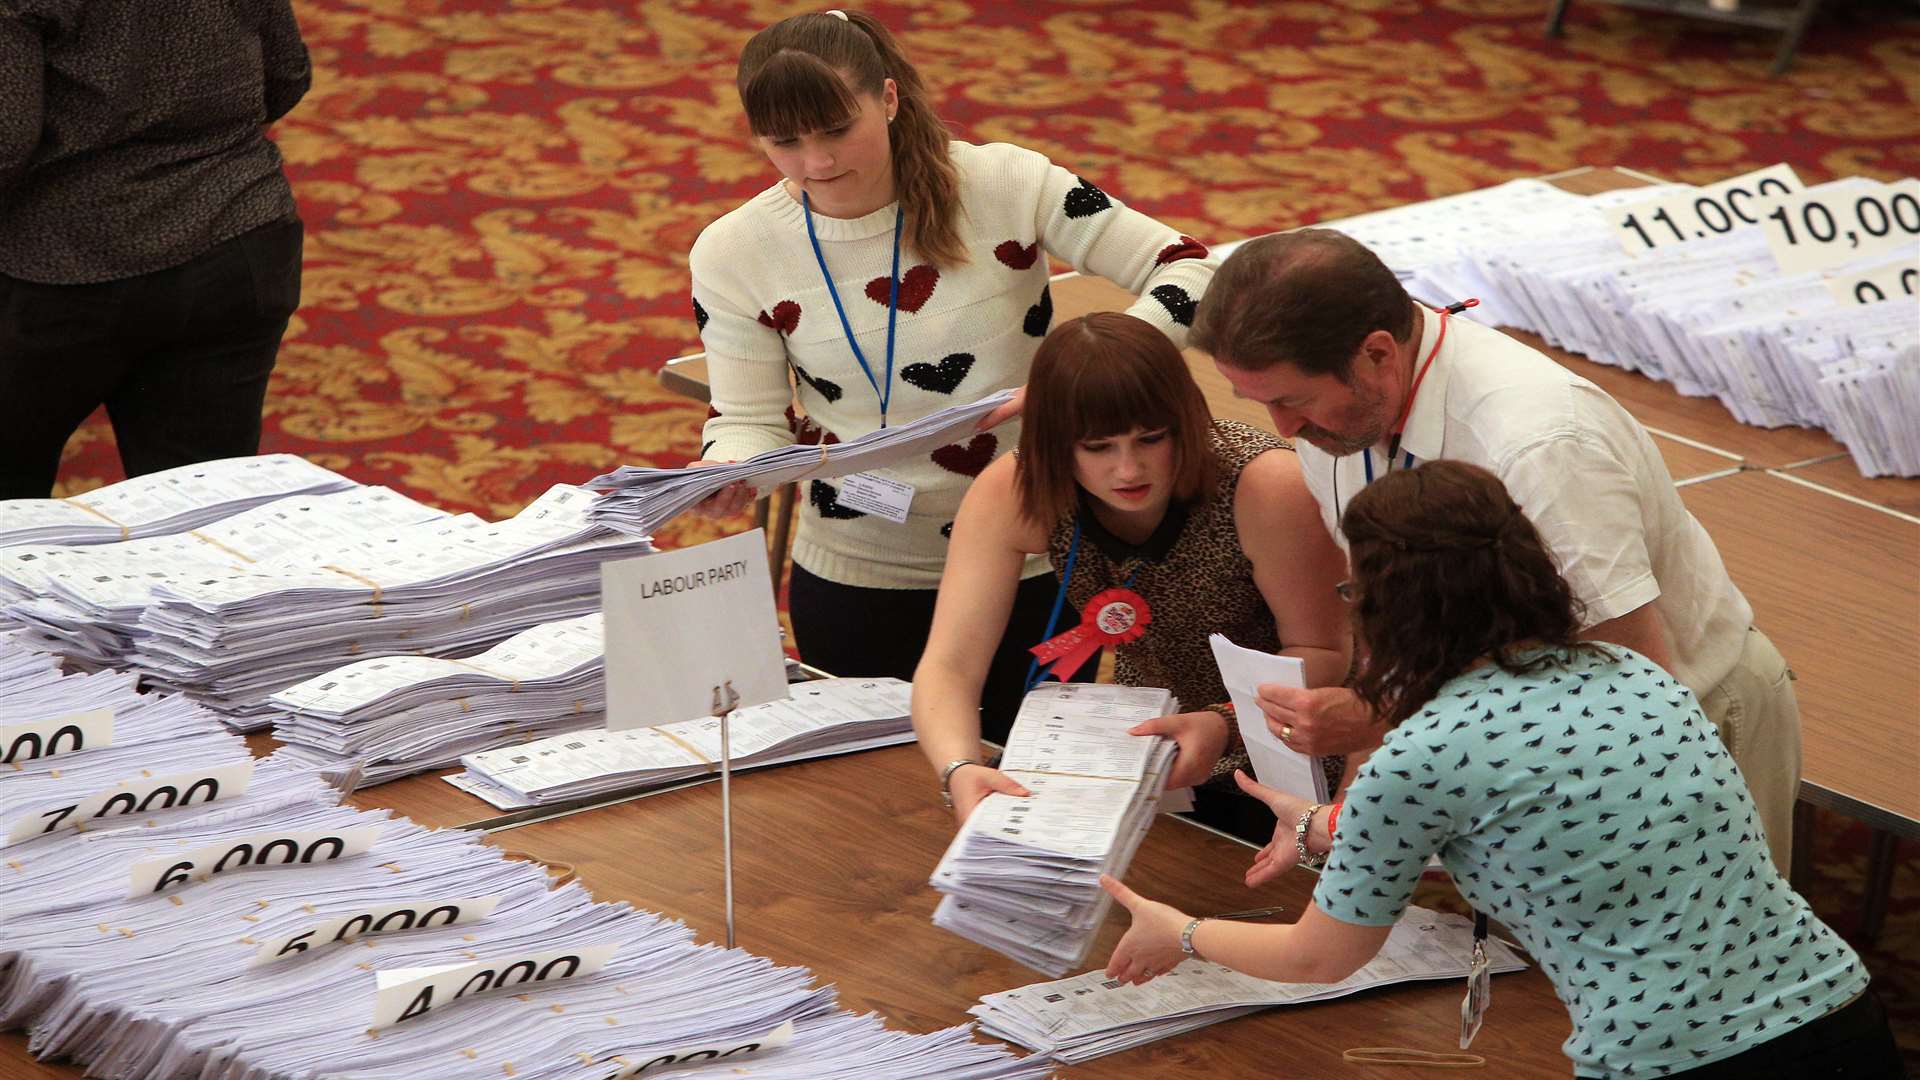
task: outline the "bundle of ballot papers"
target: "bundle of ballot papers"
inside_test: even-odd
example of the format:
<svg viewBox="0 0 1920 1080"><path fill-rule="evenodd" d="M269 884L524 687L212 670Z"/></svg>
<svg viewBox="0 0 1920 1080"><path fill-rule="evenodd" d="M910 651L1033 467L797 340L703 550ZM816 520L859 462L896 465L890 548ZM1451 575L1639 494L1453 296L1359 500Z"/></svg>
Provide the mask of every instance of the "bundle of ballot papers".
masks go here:
<svg viewBox="0 0 1920 1080"><path fill-rule="evenodd" d="M933 873L931 885L944 894L933 923L1048 974L1061 975L1083 964L1111 900L1098 884L1100 874L1123 875L1156 812L1176 745L1160 736L1130 736L1126 731L1139 722L1178 711L1178 703L1167 690L1113 685L1045 683L1022 700L999 768L1033 793L1028 798L991 793L972 810Z"/></svg>
<svg viewBox="0 0 1920 1080"><path fill-rule="evenodd" d="M270 572L274 566L324 563L341 545L409 526L447 520L450 516L383 487L353 487L327 494L290 496L184 532L128 541L83 545L22 545L0 548L0 618L25 628L39 647L58 652L84 666L111 667L123 665L142 631L138 622L156 586L243 572ZM459 527L482 524L479 518L463 515Z"/></svg>
<svg viewBox="0 0 1920 1080"><path fill-rule="evenodd" d="M593 510L594 520L625 532L651 536L670 519L731 484L742 481L764 492L790 483L847 477L932 453L950 444L970 442L979 420L1012 398L1014 391L1001 391L970 404L950 407L898 426L884 427L845 442L791 445L762 453L741 462L696 468L666 469L625 466L587 482L587 487L605 491ZM841 504L867 512L888 514L889 492L901 486L883 477L862 476L865 486L850 483L835 494Z"/></svg>
<svg viewBox="0 0 1920 1080"><path fill-rule="evenodd" d="M143 475L65 499L0 499L0 547L21 544L96 544L182 532L280 498L347 489L355 484L345 477L288 453L205 462Z"/></svg>
<svg viewBox="0 0 1920 1080"><path fill-rule="evenodd" d="M1475 296L1482 303L1466 316L1539 334L1553 345L1670 383L1684 395L1717 397L1740 421L1762 427L1796 424L1825 428L1844 444L1866 475L1920 475L1920 426L1902 393L1913 375L1903 358L1920 340L1914 295L1920 287L1920 181L1881 182L1851 177L1808 188L1782 164L1705 186L1661 183L1582 196L1532 179L1322 224L1353 236L1379 254L1417 298L1438 305Z"/></svg>
<svg viewBox="0 0 1920 1080"><path fill-rule="evenodd" d="M278 759L234 762L223 746L115 739L112 745L61 746L61 799L86 811L97 804L84 759L137 748L144 769L114 793L152 800L163 776L227 779L217 792L122 813L118 797L80 828L46 829L6 847L0 883L0 1028L25 1028L32 1053L126 1080L305 1080L322 1075L377 1080L549 1080L628 1077L718 1059L765 1077L971 1077L980 1080L1038 1080L1051 1063L971 1040L967 1027L920 1035L886 1030L878 1018L838 1012L831 987L815 987L811 974L736 950L695 944L688 927L622 904L596 903L579 883L552 889L543 867L508 859L474 832L428 830L386 811L351 810L312 770ZM99 700L92 675L55 680L72 695L42 703L65 709ZM180 726L220 737L211 722ZM133 732L119 713L115 736ZM0 651L0 674L16 665Z"/></svg>
<svg viewBox="0 0 1920 1080"><path fill-rule="evenodd" d="M366 786L457 762L465 754L605 724L602 616L597 612L528 629L481 653L456 659L408 655L369 658L336 669L270 695L266 704L276 711L274 733L289 758L318 765L358 765L358 782Z"/></svg>
<svg viewBox="0 0 1920 1080"><path fill-rule="evenodd" d="M1328 984L1293 984L1265 981L1195 957L1141 986L1113 980L1096 970L1065 979L987 995L971 1010L985 1032L1051 1056L1065 1064L1076 1064L1271 1007L1328 1000L1379 987L1426 980L1466 980L1472 960L1471 920L1410 906L1373 960L1342 981ZM1519 972L1527 965L1503 941L1488 939L1486 949L1491 973Z"/></svg>
<svg viewBox="0 0 1920 1080"><path fill-rule="evenodd" d="M518 809L616 792L635 793L715 776L722 760L719 718L700 718L618 731L586 731L464 755L466 771L443 779L503 809ZM733 769L749 769L911 742L911 685L895 678L819 680L791 685L789 698L734 711L727 722Z"/></svg>
<svg viewBox="0 0 1920 1080"><path fill-rule="evenodd" d="M558 484L509 521L465 527L452 521L431 522L339 545L322 562L282 563L260 570L158 585L140 616L140 634L128 659L147 684L188 692L227 714L236 728L253 729L272 722L276 709L263 700L272 693L361 657L413 652L438 656L470 654L533 626L595 612L600 605L599 568L604 561L652 552L647 538L621 535L587 520L590 491Z"/></svg>

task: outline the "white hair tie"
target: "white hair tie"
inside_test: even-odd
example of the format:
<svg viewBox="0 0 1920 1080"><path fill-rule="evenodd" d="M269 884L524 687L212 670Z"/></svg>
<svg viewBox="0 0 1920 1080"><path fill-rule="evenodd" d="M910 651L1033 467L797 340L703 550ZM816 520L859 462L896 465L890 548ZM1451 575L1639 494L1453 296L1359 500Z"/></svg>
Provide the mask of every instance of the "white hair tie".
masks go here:
<svg viewBox="0 0 1920 1080"><path fill-rule="evenodd" d="M824 13L838 18L843 21L848 21L848 17L844 11L839 9L829 9Z"/></svg>

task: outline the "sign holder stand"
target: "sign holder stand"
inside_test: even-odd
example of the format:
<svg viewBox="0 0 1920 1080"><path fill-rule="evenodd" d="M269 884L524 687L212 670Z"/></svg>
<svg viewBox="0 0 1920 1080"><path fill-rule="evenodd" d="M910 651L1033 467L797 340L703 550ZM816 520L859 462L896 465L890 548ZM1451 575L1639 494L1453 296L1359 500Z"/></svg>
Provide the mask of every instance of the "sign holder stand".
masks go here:
<svg viewBox="0 0 1920 1080"><path fill-rule="evenodd" d="M713 688L713 715L720 720L721 780L721 805L722 811L725 930L725 944L729 949L735 947L735 917L731 799L731 770L730 715L741 699L730 679Z"/></svg>

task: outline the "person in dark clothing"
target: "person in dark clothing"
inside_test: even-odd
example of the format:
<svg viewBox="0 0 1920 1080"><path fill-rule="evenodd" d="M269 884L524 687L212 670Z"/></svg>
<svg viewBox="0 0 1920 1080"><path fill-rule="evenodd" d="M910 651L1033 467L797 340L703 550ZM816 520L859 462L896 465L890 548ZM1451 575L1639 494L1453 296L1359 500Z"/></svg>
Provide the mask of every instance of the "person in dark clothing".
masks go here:
<svg viewBox="0 0 1920 1080"><path fill-rule="evenodd" d="M279 154L264 127L290 111L311 85L308 57L288 0L0 0L0 499L50 494L65 441L96 407L105 403L129 477L199 461L257 453L266 388L288 320L299 303L303 229Z"/></svg>

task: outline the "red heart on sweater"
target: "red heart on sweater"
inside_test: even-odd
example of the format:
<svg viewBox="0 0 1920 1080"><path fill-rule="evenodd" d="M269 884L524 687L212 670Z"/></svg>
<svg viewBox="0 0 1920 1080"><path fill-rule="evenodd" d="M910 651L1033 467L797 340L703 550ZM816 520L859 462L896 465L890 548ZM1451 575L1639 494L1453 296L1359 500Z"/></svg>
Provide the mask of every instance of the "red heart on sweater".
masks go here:
<svg viewBox="0 0 1920 1080"><path fill-rule="evenodd" d="M796 330L802 313L800 306L793 301L784 300L775 304L770 315L764 310L760 312L757 318L760 323L789 336Z"/></svg>
<svg viewBox="0 0 1920 1080"><path fill-rule="evenodd" d="M995 257L1008 267L1018 271L1023 271L1033 266L1037 258L1038 250L1037 241L1023 246L1014 240L1007 240L999 244L994 250Z"/></svg>
<svg viewBox="0 0 1920 1080"><path fill-rule="evenodd" d="M1156 265L1163 265L1181 259L1204 259L1208 253L1208 247L1191 237L1183 234L1177 243L1164 248L1157 256L1155 261Z"/></svg>
<svg viewBox="0 0 1920 1080"><path fill-rule="evenodd" d="M900 279L898 302L899 309L909 312L917 312L931 296L939 278L938 271L931 265L923 264L910 268ZM871 280L864 290L870 299L884 307L888 304L892 286L891 278L882 276Z"/></svg>
<svg viewBox="0 0 1920 1080"><path fill-rule="evenodd" d="M976 477L992 462L999 442L993 433L980 433L965 445L955 444L939 448L932 453L931 457L934 463L951 472L968 477Z"/></svg>

